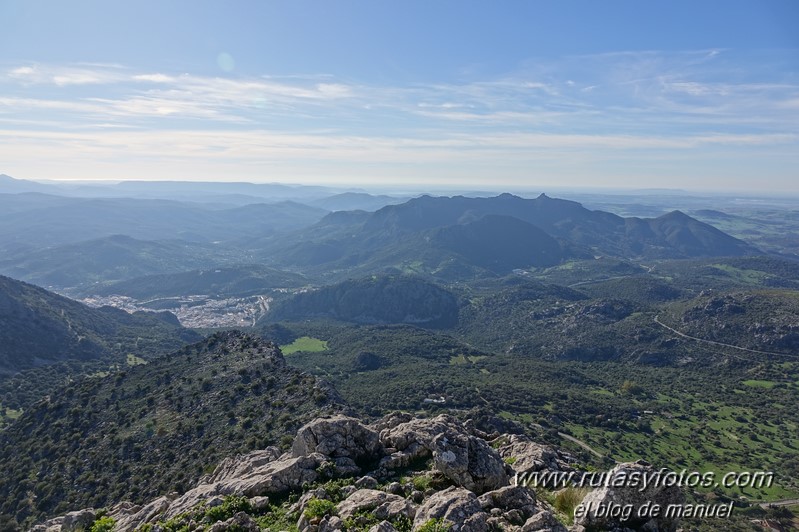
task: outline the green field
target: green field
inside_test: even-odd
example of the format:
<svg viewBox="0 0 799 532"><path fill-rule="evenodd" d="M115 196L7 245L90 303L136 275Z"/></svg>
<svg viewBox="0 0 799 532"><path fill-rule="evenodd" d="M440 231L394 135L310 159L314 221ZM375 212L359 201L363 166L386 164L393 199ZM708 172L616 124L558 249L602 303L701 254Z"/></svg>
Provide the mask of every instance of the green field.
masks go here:
<svg viewBox="0 0 799 532"><path fill-rule="evenodd" d="M126 358L126 364L129 366L135 366L140 365L147 364L147 361L133 354L128 354Z"/></svg>
<svg viewBox="0 0 799 532"><path fill-rule="evenodd" d="M328 348L327 341L321 340L317 338L306 336L298 338L292 343L282 347L281 350L284 355L289 355L298 352L317 352L326 351Z"/></svg>

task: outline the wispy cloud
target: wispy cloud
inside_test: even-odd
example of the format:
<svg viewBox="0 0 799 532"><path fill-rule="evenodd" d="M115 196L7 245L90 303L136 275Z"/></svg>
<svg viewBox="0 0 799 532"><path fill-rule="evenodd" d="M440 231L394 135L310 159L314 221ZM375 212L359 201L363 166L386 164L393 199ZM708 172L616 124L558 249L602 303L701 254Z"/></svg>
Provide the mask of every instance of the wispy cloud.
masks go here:
<svg viewBox="0 0 799 532"><path fill-rule="evenodd" d="M430 165L440 169L455 159L472 165L522 169L545 161L566 166L581 161L616 161L656 152L665 158L715 156L723 150L751 153L756 159L771 149L787 159L799 140L799 85L792 74L759 66L751 73L725 49L680 53L620 53L568 58L550 65L533 62L495 79L475 79L458 82L390 85L338 79L331 75L220 77L137 70L118 65L10 65L0 72L0 158L21 161L21 153L32 157L45 145L53 161L130 158L200 164L202 160L252 165L296 164L319 170L320 165Z"/></svg>
<svg viewBox="0 0 799 532"><path fill-rule="evenodd" d="M697 125L692 118L701 117L712 130L715 118L727 128L738 117L742 124L750 123L753 114L782 128L795 117L785 116L784 109L791 109L799 91L799 85L780 80L758 81L737 78L741 74L725 72L725 67L714 68L713 62L724 54L719 50L680 54L632 53L569 58L558 77L551 64L546 68L528 69L493 80L479 80L460 83L385 86L336 81L328 76L300 78L226 78L156 72L136 72L116 66L73 66L23 65L8 69L3 79L6 86L18 85L40 89L18 96L20 105L28 109L37 107L112 116L118 119L198 118L231 123L260 122L277 118L352 119L359 124L394 113L417 121L416 127L425 128L449 121L462 124L529 127L533 123L565 128L605 128L612 122L619 128L626 118L638 127L647 122L654 126L674 122L676 117L684 117L686 125ZM94 92L85 90L79 95L62 91L73 86L98 87ZM572 75L574 70L582 70L584 79ZM389 129L395 124L382 122L381 127ZM40 86L54 87L50 92Z"/></svg>
<svg viewBox="0 0 799 532"><path fill-rule="evenodd" d="M75 85L97 85L121 82L128 79L121 68L107 65L58 66L34 64L15 67L7 71L6 78L27 85L54 85L60 87Z"/></svg>

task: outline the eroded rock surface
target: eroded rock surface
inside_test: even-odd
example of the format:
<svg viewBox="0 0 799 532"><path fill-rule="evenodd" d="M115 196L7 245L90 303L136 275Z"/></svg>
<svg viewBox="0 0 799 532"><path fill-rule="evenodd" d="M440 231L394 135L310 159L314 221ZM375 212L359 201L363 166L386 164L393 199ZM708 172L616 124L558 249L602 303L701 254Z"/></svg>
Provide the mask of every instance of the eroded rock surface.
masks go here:
<svg viewBox="0 0 799 532"><path fill-rule="evenodd" d="M225 459L189 492L161 497L145 504L119 503L109 510L119 532L134 531L149 523L155 532L169 519L186 529L256 531L273 512L279 512L302 532L330 532L356 526L375 532L388 532L429 527L431 520L449 527L452 532L486 532L490 530L525 532L566 532L555 511L530 488L510 484L515 472L571 469L565 454L520 435L481 432L469 421L463 423L448 414L422 420L403 413L393 413L371 426L346 415L317 419L299 429L290 452L281 454L276 446ZM684 496L678 489L652 486L647 489L604 488L588 493L582 504L640 504L650 499L665 504L682 502ZM613 521L590 514L575 524L572 530L610 530L617 529L674 531L677 523L662 521ZM35 532L54 532L90 529L98 514L93 509L69 513L36 526ZM613 472L645 471L648 466L637 464L621 464ZM275 507L292 493L294 503Z"/></svg>

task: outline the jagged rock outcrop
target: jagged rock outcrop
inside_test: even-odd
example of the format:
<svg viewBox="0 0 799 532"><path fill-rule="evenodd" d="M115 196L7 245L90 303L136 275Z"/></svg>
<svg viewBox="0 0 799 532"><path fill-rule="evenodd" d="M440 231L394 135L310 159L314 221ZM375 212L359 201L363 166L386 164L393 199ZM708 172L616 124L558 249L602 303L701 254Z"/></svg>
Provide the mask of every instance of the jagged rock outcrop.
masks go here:
<svg viewBox="0 0 799 532"><path fill-rule="evenodd" d="M487 522L488 516L482 509L479 501L474 493L464 488L452 487L436 493L427 499L417 512L413 527L420 527L432 519L442 519L451 523L453 532L463 531L468 532L488 532Z"/></svg>
<svg viewBox="0 0 799 532"><path fill-rule="evenodd" d="M337 506L338 515L344 519L351 517L360 513L367 512L379 519L386 520L392 520L402 516L413 519L417 510L416 505L400 496L387 493L383 491L368 489L362 489L353 493Z"/></svg>
<svg viewBox="0 0 799 532"><path fill-rule="evenodd" d="M299 457L314 453L320 453L331 458L349 458L355 461L366 459L370 460L375 458L382 452L382 445L379 440L377 432L365 426L359 420L349 417L340 415L327 419L321 419L315 420L301 428L296 435L292 448L293 457Z"/></svg>
<svg viewBox="0 0 799 532"><path fill-rule="evenodd" d="M512 469L519 474L545 470L569 470L573 469L567 464L571 457L549 446L532 441L528 436L512 434L497 440L497 451L502 459L512 460Z"/></svg>
<svg viewBox="0 0 799 532"><path fill-rule="evenodd" d="M587 494L576 510L576 525L589 530L609 530L622 528L652 532L674 532L677 528L677 521L665 515L665 510L659 517L651 517L645 512L640 516L640 509L648 505L657 505L664 510L670 505L680 505L685 503L685 495L677 485L668 485L656 480L653 468L645 462L619 464L608 473L609 480L604 482L604 486L594 490ZM611 508L618 508L619 512L607 511ZM632 510L628 512L623 510L627 508Z"/></svg>
<svg viewBox="0 0 799 532"><path fill-rule="evenodd" d="M202 483L172 502L164 513L164 517L171 518L187 511L215 496L236 495L242 495L250 497L268 494L277 494L301 489L303 485L312 483L320 478L317 469L327 458L323 455L316 452L307 456L292 457L288 454L283 455L275 461L264 464L239 477L226 478L218 482ZM211 478L218 476L215 471ZM245 456L244 461L250 461Z"/></svg>
<svg viewBox="0 0 799 532"><path fill-rule="evenodd" d="M504 463L495 450L491 448L485 440L473 436L460 433L446 433L438 435L433 441L435 468L456 484L479 494L508 485L509 480Z"/></svg>
<svg viewBox="0 0 799 532"><path fill-rule="evenodd" d="M96 513L94 509L83 509L77 511L71 512L53 519L49 520L44 523L33 528L31 532L45 532L76 531L90 528L96 519Z"/></svg>
<svg viewBox="0 0 799 532"><path fill-rule="evenodd" d="M283 454L274 447L223 460L211 474L203 477L196 487L184 494L161 497L143 506L121 502L108 511L118 532L135 531L148 524L153 531L163 530L163 522L186 530L205 529L216 532L282 529L287 521L303 532L326 532L349 529L383 532L414 530L440 522L454 532L485 532L492 530L527 532L566 532L550 504L537 498L531 487L510 484L510 478L517 472L571 469L564 454L518 435L481 432L471 424L447 415L418 420L406 414L394 413L370 426L354 418L340 415L315 420L300 428L290 451ZM582 504L639 504L651 499L663 504L681 502L679 489L651 486L646 489L601 488L587 495ZM621 527L653 531L674 530L676 523L656 520L623 522L607 520L589 512L572 530L601 530ZM36 527L37 532L67 531L90 528L98 514L90 509L61 516ZM617 474L647 469L641 464L622 464L612 471ZM289 494L301 494L292 505L285 501ZM271 525L278 517L284 525Z"/></svg>

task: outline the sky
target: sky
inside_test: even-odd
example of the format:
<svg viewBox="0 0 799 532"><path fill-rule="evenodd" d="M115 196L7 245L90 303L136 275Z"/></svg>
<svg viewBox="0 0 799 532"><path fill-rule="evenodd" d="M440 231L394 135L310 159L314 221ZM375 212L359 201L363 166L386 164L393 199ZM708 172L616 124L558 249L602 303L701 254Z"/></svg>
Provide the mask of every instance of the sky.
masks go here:
<svg viewBox="0 0 799 532"><path fill-rule="evenodd" d="M695 190L799 192L799 3L793 0L591 1L354 0L162 1L0 0L0 172L24 179L71 180L169 180L238 181L370 186L665 188Z"/></svg>

